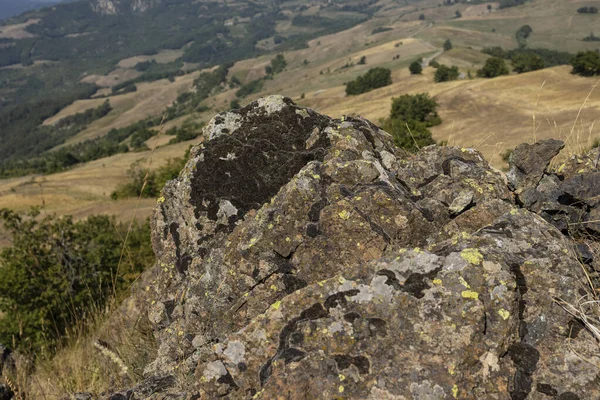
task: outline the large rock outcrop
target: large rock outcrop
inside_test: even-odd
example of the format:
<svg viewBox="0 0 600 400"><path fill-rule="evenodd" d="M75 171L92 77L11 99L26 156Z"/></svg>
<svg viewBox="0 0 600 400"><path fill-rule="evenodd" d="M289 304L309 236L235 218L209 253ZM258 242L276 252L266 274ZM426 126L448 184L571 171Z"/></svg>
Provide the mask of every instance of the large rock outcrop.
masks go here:
<svg viewBox="0 0 600 400"><path fill-rule="evenodd" d="M508 176L492 168L476 150L430 146L411 156L394 147L391 136L362 118L332 119L273 95L239 110L217 115L204 130L205 142L192 150L191 157L180 177L165 187L153 221L153 244L159 261L148 316L159 344L159 356L146 370L146 381L121 396L132 399L320 399L600 399L598 344L582 324L559 306L556 300L574 304L588 290L585 269L592 270L595 261L579 263L577 247L544 205L554 198L559 206L580 210L584 219L597 214L596 171L549 173L546 165L562 145L554 141L515 151Z"/></svg>

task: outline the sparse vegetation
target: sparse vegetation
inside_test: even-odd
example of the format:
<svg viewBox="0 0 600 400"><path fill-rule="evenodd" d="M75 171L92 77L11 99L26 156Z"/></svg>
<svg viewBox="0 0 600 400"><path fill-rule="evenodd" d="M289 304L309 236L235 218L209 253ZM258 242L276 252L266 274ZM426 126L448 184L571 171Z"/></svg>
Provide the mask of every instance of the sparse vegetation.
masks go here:
<svg viewBox="0 0 600 400"><path fill-rule="evenodd" d="M379 67L371 69L365 74L346 84L346 95L355 95L367 92L377 88L383 87L392 84L391 73L389 69Z"/></svg>
<svg viewBox="0 0 600 400"><path fill-rule="evenodd" d="M189 156L189 152L182 158L176 158L168 159L166 164L153 171L149 171L136 164L131 166L128 171L129 181L121 185L111 194L111 198L114 200L132 197L157 198L160 194L161 190L168 181L176 178L185 165L186 160Z"/></svg>
<svg viewBox="0 0 600 400"><path fill-rule="evenodd" d="M89 216L86 221L76 222L69 216L62 217L50 216L39 218L39 211L35 210L23 217L7 209L0 211L0 218L12 238L12 244L0 251L0 323L0 342L10 344L24 352L53 352L67 329L96 309L101 309L114 294L121 295L154 259L149 240L149 223L133 225L126 248L127 257L121 261L121 248L127 227L106 216Z"/></svg>
<svg viewBox="0 0 600 400"><path fill-rule="evenodd" d="M270 66L265 67L265 71L267 75L272 76L277 74L283 71L287 65L287 63L283 55L279 53L276 57L271 60L271 62Z"/></svg>
<svg viewBox="0 0 600 400"><path fill-rule="evenodd" d="M371 33L372 35L384 32L393 30L393 28L387 27L376 27Z"/></svg>
<svg viewBox="0 0 600 400"><path fill-rule="evenodd" d="M582 40L588 42L595 42L600 41L600 37L594 35L593 31L589 36L584 37Z"/></svg>

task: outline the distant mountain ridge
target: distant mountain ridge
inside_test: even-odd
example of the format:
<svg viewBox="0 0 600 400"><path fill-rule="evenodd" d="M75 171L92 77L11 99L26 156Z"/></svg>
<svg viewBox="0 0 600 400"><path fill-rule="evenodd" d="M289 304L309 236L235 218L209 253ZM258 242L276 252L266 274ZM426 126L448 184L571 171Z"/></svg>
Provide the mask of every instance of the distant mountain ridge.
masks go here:
<svg viewBox="0 0 600 400"><path fill-rule="evenodd" d="M46 6L64 1L65 0L3 0L0 4L0 21L4 20L30 10Z"/></svg>

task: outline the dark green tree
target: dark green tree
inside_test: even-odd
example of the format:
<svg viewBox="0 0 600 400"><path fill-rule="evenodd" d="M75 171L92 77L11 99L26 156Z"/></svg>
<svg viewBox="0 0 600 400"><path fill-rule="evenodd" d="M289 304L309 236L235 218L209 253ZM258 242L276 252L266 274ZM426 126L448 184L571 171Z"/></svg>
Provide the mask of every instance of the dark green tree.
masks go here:
<svg viewBox="0 0 600 400"><path fill-rule="evenodd" d="M390 119L408 121L413 120L423 124L427 127L435 126L440 124L441 120L437 112L438 105L435 99L433 99L426 93L419 93L421 94L411 95L406 94L392 100L392 105L390 113Z"/></svg>
<svg viewBox="0 0 600 400"><path fill-rule="evenodd" d="M462 17L462 14L460 10L457 10L455 13L455 18L457 18L457 19Z"/></svg>
<svg viewBox="0 0 600 400"><path fill-rule="evenodd" d="M453 47L451 42L450 39L448 39L444 42L443 47L444 51L448 51L452 49Z"/></svg>
<svg viewBox="0 0 600 400"><path fill-rule="evenodd" d="M528 25L524 25L518 29L515 35L517 42L519 45L519 47L526 47L526 41L527 39L533 31L531 27Z"/></svg>
<svg viewBox="0 0 600 400"><path fill-rule="evenodd" d="M355 80L351 81L346 84L346 95L355 95L367 92L377 88L378 88L392 84L391 74L391 70L380 67L370 69L366 74L365 74L356 78Z"/></svg>
<svg viewBox="0 0 600 400"><path fill-rule="evenodd" d="M545 66L544 60L539 56L535 54L529 53L521 53L515 55L512 59L512 66L514 71L518 73L530 72L536 70L543 69Z"/></svg>
<svg viewBox="0 0 600 400"><path fill-rule="evenodd" d="M422 72L422 59L420 59L413 62L409 65L409 69L411 74L421 74Z"/></svg>
<svg viewBox="0 0 600 400"><path fill-rule="evenodd" d="M457 80L460 74L457 66L448 67L447 65L440 64L434 76L434 81L438 83L441 82L445 82L450 81Z"/></svg>
<svg viewBox="0 0 600 400"><path fill-rule="evenodd" d="M366 63L366 56L362 56L357 64L360 65L365 65Z"/></svg>
<svg viewBox="0 0 600 400"><path fill-rule="evenodd" d="M508 75L509 71L503 58L493 57L488 59L487 59L485 64L482 69L478 70L477 75L481 77L492 78L503 75Z"/></svg>
<svg viewBox="0 0 600 400"><path fill-rule="evenodd" d="M589 76L600 75L600 54L596 52L592 51L587 51L585 52L580 52L571 59L571 64L573 68L572 73L577 74L583 76Z"/></svg>

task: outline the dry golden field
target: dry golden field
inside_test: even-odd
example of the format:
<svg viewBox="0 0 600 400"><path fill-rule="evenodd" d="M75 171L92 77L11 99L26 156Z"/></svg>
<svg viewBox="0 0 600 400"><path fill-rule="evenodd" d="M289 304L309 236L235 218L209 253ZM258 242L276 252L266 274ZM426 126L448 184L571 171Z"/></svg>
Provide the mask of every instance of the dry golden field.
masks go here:
<svg viewBox="0 0 600 400"><path fill-rule="evenodd" d="M423 10L388 1L374 18L351 29L309 41L309 48L284 52L288 67L273 79L266 81L262 92L241 100L242 105L266 94L284 94L300 104L334 117L355 113L377 122L388 115L393 98L406 93L413 94L426 92L437 99L443 123L432 129L435 139L459 146L477 148L497 167L504 167L500 154L522 142L551 137L568 140L568 154L581 151L600 135L595 123L600 113L600 89L592 90L597 80L572 75L566 66L492 79L470 79L438 84L433 83L433 68L427 67L421 75L410 75L407 66L414 60L438 54L445 39L451 39L455 49L438 55L436 61L460 67L461 72L475 74L488 57L479 51L482 46L499 45L509 48L515 47L514 32L525 23L531 24L534 32L529 40L539 46L552 41L558 49L582 49L589 45L577 38L590 33L589 16L576 15L575 10L583 3L575 1L536 0L525 7L489 11L479 6L437 7L437 0L419 2ZM45 212L68 213L80 218L95 213L115 214L120 219L127 220L135 208L139 217L149 216L154 200L111 201L108 195L127 178L127 170L133 162L147 162L150 152L119 154L59 174L20 178L0 181L0 207L11 207L23 212L32 205L45 205ZM87 129L67 142L74 143L104 135L111 129L123 127L146 117L158 115L182 93L190 89L198 71L177 78L172 84L167 80L138 84L136 92L108 97L113 109L107 116L90 124ZM376 66L392 69L393 85L357 96L346 96L344 83ZM165 130L189 120L206 122L216 113L228 109L237 89L227 89L204 101L211 111L197 115L185 116L169 122L164 126ZM137 72L133 68L137 62L154 59L158 62L171 62L181 55L180 50L162 52L155 56L140 56L122 60L117 69L107 76L93 78L115 82ZM230 70L230 78L235 76L245 83L262 77L272 55L237 62ZM169 146L170 137L164 136L149 139L149 147L159 146L152 157L154 168L170 157L182 156L190 142ZM76 101L45 122L50 124L66 116L100 105L105 98ZM373 29L382 25L393 29L373 35ZM462 10L463 19L450 19L457 9ZM363 55L366 59L366 65L356 65ZM426 21L417 20L420 13L426 14ZM557 18L568 14L574 18ZM596 0L584 4L600 3Z"/></svg>

